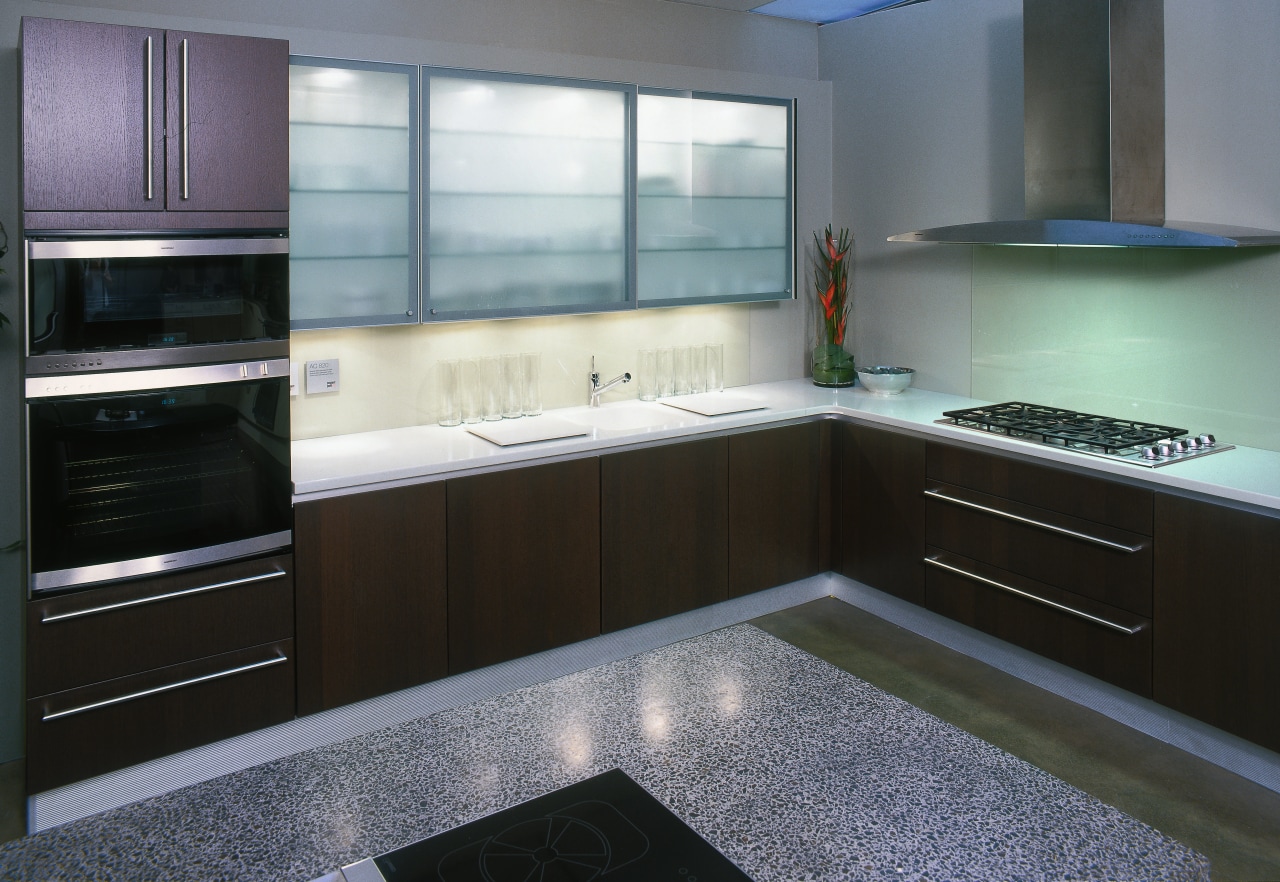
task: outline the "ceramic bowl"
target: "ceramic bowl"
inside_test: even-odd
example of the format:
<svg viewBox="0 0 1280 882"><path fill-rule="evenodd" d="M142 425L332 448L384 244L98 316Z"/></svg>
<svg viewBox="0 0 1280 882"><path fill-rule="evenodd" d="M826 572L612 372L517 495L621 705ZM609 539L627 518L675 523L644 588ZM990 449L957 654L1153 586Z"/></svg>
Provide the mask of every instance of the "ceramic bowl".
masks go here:
<svg viewBox="0 0 1280 882"><path fill-rule="evenodd" d="M903 367L881 366L857 367L857 374L860 382L871 393L878 396L886 396L899 394L911 384L914 373L914 369Z"/></svg>

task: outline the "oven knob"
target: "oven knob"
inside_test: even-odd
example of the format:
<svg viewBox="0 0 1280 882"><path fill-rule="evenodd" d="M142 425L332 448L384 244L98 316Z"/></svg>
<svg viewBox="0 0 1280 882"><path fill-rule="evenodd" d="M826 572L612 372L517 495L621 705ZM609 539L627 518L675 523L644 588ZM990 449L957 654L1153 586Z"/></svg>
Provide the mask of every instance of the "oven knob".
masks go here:
<svg viewBox="0 0 1280 882"><path fill-rule="evenodd" d="M1204 447L1211 447L1215 446L1216 442L1214 435L1210 434L1200 434L1198 438L1200 445Z"/></svg>
<svg viewBox="0 0 1280 882"><path fill-rule="evenodd" d="M1172 455L1173 451L1170 442L1165 441L1160 443L1157 448L1160 456L1165 457Z"/></svg>
<svg viewBox="0 0 1280 882"><path fill-rule="evenodd" d="M1183 439L1176 439L1171 442L1171 449L1173 454L1182 454L1188 451L1188 447Z"/></svg>
<svg viewBox="0 0 1280 882"><path fill-rule="evenodd" d="M1193 451L1198 450L1201 446L1198 438L1193 436L1188 436L1187 438L1183 439L1185 446L1188 451Z"/></svg>
<svg viewBox="0 0 1280 882"><path fill-rule="evenodd" d="M1149 460L1158 460L1160 457L1155 447L1151 446L1144 446L1141 451L1142 458Z"/></svg>

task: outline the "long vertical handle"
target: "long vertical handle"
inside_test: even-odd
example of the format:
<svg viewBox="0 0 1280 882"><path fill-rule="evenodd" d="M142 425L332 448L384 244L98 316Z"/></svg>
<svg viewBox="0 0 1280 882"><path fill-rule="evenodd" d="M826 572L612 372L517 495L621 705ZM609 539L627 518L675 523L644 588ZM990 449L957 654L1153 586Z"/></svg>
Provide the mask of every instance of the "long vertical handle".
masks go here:
<svg viewBox="0 0 1280 882"><path fill-rule="evenodd" d="M181 199L185 200L189 199L189 59L188 39L183 39L180 43L181 75L181 110L180 129L181 151Z"/></svg>
<svg viewBox="0 0 1280 882"><path fill-rule="evenodd" d="M144 40L145 58L145 76L144 85L145 107L145 200L153 200L153 181L154 147L153 143L154 133L153 54L152 37L148 35Z"/></svg>

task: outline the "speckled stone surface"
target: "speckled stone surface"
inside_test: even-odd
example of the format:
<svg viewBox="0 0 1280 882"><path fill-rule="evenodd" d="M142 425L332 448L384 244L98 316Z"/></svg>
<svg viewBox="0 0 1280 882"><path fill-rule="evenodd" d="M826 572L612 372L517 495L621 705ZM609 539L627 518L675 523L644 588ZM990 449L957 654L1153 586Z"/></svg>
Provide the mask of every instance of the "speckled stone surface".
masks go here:
<svg viewBox="0 0 1280 882"><path fill-rule="evenodd" d="M1049 880L1076 879L1208 880L1207 859L1074 787L750 625L739 625L481 702L320 748L38 834L0 849L0 879L312 880L359 859L399 847L612 768L619 766L759 882L814 880Z"/></svg>

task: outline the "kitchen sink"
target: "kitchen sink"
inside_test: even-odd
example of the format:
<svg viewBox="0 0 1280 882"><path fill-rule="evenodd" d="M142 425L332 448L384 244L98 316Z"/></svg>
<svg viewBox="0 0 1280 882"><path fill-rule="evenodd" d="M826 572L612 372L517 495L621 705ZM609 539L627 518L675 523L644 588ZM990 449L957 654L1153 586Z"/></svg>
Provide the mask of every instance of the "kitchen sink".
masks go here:
<svg viewBox="0 0 1280 882"><path fill-rule="evenodd" d="M680 415L658 404L639 401L629 401L605 405L595 408L579 408L563 414L566 419L605 433L618 433L639 431L680 424Z"/></svg>

